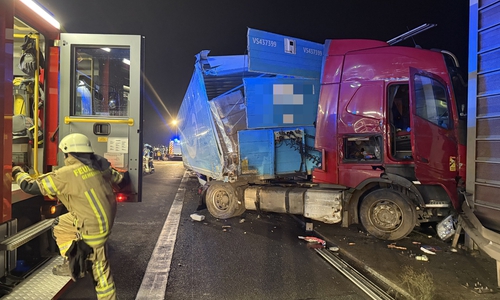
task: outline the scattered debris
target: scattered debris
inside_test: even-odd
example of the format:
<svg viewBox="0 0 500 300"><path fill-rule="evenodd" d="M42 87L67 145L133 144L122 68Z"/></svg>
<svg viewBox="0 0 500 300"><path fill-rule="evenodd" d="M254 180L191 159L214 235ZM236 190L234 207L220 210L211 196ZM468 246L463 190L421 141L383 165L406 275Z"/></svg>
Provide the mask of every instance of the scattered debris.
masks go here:
<svg viewBox="0 0 500 300"><path fill-rule="evenodd" d="M420 245L421 243L422 242L414 241L411 243L415 245Z"/></svg>
<svg viewBox="0 0 500 300"><path fill-rule="evenodd" d="M397 245L393 243L394 244L390 244L386 246L390 249L404 250L407 250L407 248L402 246L397 246Z"/></svg>
<svg viewBox="0 0 500 300"><path fill-rule="evenodd" d="M333 252L335 252L339 251L339 247L335 245L330 247L329 246L329 250Z"/></svg>
<svg viewBox="0 0 500 300"><path fill-rule="evenodd" d="M227 229L224 229L221 231L226 232L227 232Z"/></svg>
<svg viewBox="0 0 500 300"><path fill-rule="evenodd" d="M348 244L349 246L353 246L357 243L353 242L349 242Z"/></svg>
<svg viewBox="0 0 500 300"><path fill-rule="evenodd" d="M426 249L434 252L438 252L442 250L441 247L437 246L423 245L421 246L425 248L426 248Z"/></svg>
<svg viewBox="0 0 500 300"><path fill-rule="evenodd" d="M194 213L190 215L191 219L195 221L199 221L199 222L204 220L205 218L205 216L203 215L201 215Z"/></svg>
<svg viewBox="0 0 500 300"><path fill-rule="evenodd" d="M229 225L226 225L222 226L222 228L231 228L231 226Z"/></svg>
<svg viewBox="0 0 500 300"><path fill-rule="evenodd" d="M493 289L491 289L486 286L482 286L482 284L478 282L475 285L474 290L481 294L484 293L493 293Z"/></svg>
<svg viewBox="0 0 500 300"><path fill-rule="evenodd" d="M436 255L436 253L428 248L428 247L423 246L419 248L421 249L420 250L427 254Z"/></svg>
<svg viewBox="0 0 500 300"><path fill-rule="evenodd" d="M313 223L311 222L306 222L306 226L305 230L308 231L313 231Z"/></svg>
<svg viewBox="0 0 500 300"><path fill-rule="evenodd" d="M421 261L426 261L426 262L428 261L428 257L426 255L422 255L420 256L415 256L415 259Z"/></svg>
<svg viewBox="0 0 500 300"><path fill-rule="evenodd" d="M452 215L450 215L437 224L436 229L438 235L441 239L445 241L452 237L455 234L456 230L457 221L455 217Z"/></svg>
<svg viewBox="0 0 500 300"><path fill-rule="evenodd" d="M242 219L241 218L239 222L240 224L245 222L245 219L243 218Z"/></svg>
<svg viewBox="0 0 500 300"><path fill-rule="evenodd" d="M326 245L326 241L323 240L316 237L308 236L298 236L299 239L302 239L309 243L313 243L320 244L324 246Z"/></svg>

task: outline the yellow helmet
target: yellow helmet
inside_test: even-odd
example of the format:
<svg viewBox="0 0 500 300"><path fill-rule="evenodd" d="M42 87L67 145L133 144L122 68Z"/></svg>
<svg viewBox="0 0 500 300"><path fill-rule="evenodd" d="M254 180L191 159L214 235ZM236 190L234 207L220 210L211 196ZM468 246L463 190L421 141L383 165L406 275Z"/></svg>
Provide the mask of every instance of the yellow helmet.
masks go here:
<svg viewBox="0 0 500 300"><path fill-rule="evenodd" d="M64 137L59 144L59 147L63 153L92 153L94 152L91 146L91 142L85 135L78 133L73 133Z"/></svg>

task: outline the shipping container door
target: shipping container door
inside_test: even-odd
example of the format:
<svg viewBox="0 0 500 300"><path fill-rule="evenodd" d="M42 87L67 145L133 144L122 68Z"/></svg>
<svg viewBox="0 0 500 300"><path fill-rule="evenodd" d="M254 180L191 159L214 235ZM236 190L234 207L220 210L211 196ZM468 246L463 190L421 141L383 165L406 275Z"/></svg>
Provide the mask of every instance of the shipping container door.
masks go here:
<svg viewBox="0 0 500 300"><path fill-rule="evenodd" d="M115 168L129 171L131 182L129 194L132 201L140 201L142 170L142 81L141 77L143 65L142 52L144 37L132 35L61 34L60 47L61 51L60 66L59 133L60 138L72 133L81 133L87 135L90 139L95 153L107 158ZM63 165L63 158L58 156L58 165Z"/></svg>

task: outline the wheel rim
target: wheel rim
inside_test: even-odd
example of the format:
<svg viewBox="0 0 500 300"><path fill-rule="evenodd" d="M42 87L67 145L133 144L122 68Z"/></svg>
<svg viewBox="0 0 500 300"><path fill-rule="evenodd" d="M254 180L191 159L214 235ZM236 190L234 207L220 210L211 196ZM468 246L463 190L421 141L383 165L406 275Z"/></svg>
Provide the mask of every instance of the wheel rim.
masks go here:
<svg viewBox="0 0 500 300"><path fill-rule="evenodd" d="M373 225L382 230L391 231L396 229L401 226L402 222L402 211L400 207L395 203L391 201L384 200L380 200L373 205L370 211L370 217Z"/></svg>
<svg viewBox="0 0 500 300"><path fill-rule="evenodd" d="M220 211L224 211L228 210L230 200L230 196L225 190L221 189L218 189L214 194L212 198L212 204L213 202L215 208Z"/></svg>

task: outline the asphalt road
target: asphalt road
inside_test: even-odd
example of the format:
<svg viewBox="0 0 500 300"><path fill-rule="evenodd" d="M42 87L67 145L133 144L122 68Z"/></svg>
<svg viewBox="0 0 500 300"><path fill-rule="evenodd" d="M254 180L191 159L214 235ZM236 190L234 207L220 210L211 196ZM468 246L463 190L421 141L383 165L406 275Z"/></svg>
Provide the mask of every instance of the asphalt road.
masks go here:
<svg viewBox="0 0 500 300"><path fill-rule="evenodd" d="M171 257L170 271L166 280L165 299L356 299L368 299L360 290L324 261L297 236L306 234L303 229L293 218L285 215L268 213L259 215L255 212L246 212L242 217L225 220L214 219L205 209L197 213L205 216L205 220L200 222L191 220L190 215L195 212L199 198L197 191L199 184L194 176L185 179L185 189L174 248ZM161 161L155 162L156 172L143 178L143 200L139 203L120 203L114 228L109 241L111 267L115 280L119 299L135 299L139 290L158 238L163 233L162 229L185 172L182 162ZM61 299L95 299L95 293L89 276L71 285ZM161 248L160 253L167 255Z"/></svg>

